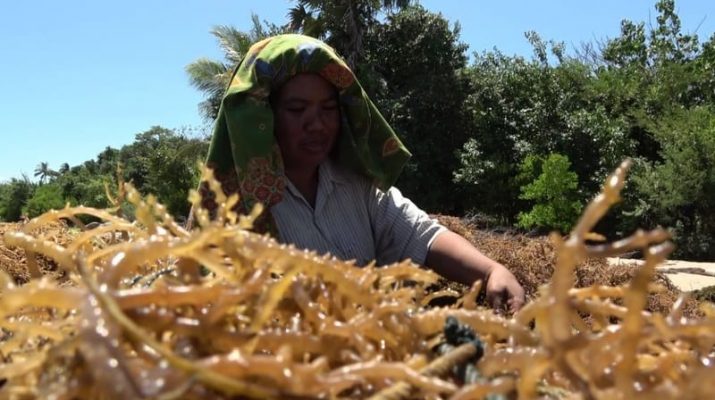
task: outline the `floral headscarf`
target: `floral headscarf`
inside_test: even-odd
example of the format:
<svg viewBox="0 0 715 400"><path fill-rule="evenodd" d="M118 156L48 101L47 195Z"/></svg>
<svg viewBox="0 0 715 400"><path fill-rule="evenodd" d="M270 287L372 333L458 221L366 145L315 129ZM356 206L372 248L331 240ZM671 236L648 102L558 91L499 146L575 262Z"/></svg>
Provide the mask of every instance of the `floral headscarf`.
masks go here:
<svg viewBox="0 0 715 400"><path fill-rule="evenodd" d="M239 212L250 211L256 202L261 202L268 208L281 201L285 185L283 162L274 135L274 118L268 96L296 74L308 72L319 74L337 88L341 110L341 132L337 141L337 160L341 165L370 177L379 188L387 189L396 181L410 154L370 100L350 69L331 47L314 38L296 34L287 34L268 38L254 44L236 70L225 93L214 128L207 161L208 166L212 168L227 194L238 192L241 198ZM203 189L204 207L211 209L216 205ZM262 226L255 227L260 231L273 231L269 216Z"/></svg>

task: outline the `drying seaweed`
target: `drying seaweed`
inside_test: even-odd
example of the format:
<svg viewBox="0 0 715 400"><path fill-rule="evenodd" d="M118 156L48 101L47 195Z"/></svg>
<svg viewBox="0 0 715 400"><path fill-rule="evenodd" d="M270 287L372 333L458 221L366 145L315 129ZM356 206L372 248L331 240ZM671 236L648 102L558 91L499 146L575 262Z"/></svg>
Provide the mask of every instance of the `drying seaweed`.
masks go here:
<svg viewBox="0 0 715 400"><path fill-rule="evenodd" d="M23 272L0 273L1 377L7 380L0 390L1 398L109 399L138 398L389 398L469 399L486 397L614 399L665 398L706 398L715 394L715 353L715 307L704 302L697 317L692 311L694 303L681 296L666 306L649 303L652 292L670 293L666 281L657 281L655 268L672 250L665 230L641 231L614 243L593 243L593 227L619 197L628 166L625 162L606 182L602 193L591 202L574 229L566 238L553 234L549 243L534 241L527 250L552 262L515 270L518 278L527 283L530 302L514 316L498 315L478 305L479 284L467 290L455 286L434 292L439 276L408 262L378 268L373 265L361 268L331 257L297 249L249 231L261 207L246 216L232 212L238 197L225 195L208 169L203 174L219 205L215 219L202 210L198 193L189 196L197 210L195 229L181 227L152 196L143 197L126 184L111 211L72 206L47 213L4 233L3 265L22 265ZM591 271L603 271L597 259L636 250L645 255L645 264L617 275L607 286L589 277ZM103 221L98 228L57 236L57 230L67 229L62 221L88 214ZM469 344L445 343L454 324L469 334ZM126 200L137 210L135 222L113 212ZM512 267L511 253L495 254L485 245L485 253ZM458 298L448 307L427 306L439 297ZM460 371L471 370L469 379Z"/></svg>

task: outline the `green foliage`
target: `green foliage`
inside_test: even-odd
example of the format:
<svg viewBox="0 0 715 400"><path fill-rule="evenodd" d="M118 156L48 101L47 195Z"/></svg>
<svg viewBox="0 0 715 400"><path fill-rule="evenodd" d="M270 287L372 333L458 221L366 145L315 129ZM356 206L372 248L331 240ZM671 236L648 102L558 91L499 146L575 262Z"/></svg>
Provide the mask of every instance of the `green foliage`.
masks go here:
<svg viewBox="0 0 715 400"><path fill-rule="evenodd" d="M48 162L42 162L36 167L34 175L35 177L39 177L39 182L41 186L44 183L45 179L52 177L57 176L58 173L49 168Z"/></svg>
<svg viewBox="0 0 715 400"><path fill-rule="evenodd" d="M602 55L603 59L612 66L625 67L630 65L645 66L648 59L648 51L645 34L644 23L640 23L636 24L625 19L621 24L621 36L611 40L603 50Z"/></svg>
<svg viewBox="0 0 715 400"><path fill-rule="evenodd" d="M117 150L107 146L95 159L86 161L80 165L71 167L66 163L61 165L56 177L50 184L60 188L61 208L68 202L72 205L82 205L99 208L109 207L110 204L106 196L105 185L116 186L116 170L119 159Z"/></svg>
<svg viewBox="0 0 715 400"><path fill-rule="evenodd" d="M145 194L154 194L166 207L171 214L179 217L188 215L190 205L187 199L189 190L197 187L199 178L197 166L197 162L203 160L208 148L208 143L204 140L197 138L191 138L168 129L156 126L144 132L137 134L134 142L123 147L119 150L107 149L97 158L97 170L107 171L104 180L116 185L114 176L119 162L122 166L124 180L130 182L140 191Z"/></svg>
<svg viewBox="0 0 715 400"><path fill-rule="evenodd" d="M466 65L466 45L459 42L459 26L452 27L444 17L416 6L406 8L398 13L388 16L385 23L376 26L366 39L366 61L361 69L367 78L366 86L379 108L412 153L413 157L396 185L407 195L419 200L419 204L426 209L452 213L464 211L456 187L451 181L452 175L459 162L455 151L465 143L470 128L468 124L469 119L463 106L471 89L469 78L462 72Z"/></svg>
<svg viewBox="0 0 715 400"><path fill-rule="evenodd" d="M658 0L655 5L657 13L656 23L649 32L645 31L643 22L637 23L627 20L621 22L621 36L608 41L602 52L603 59L609 67L621 68L635 65L655 70L660 67L678 63L683 63L693 60L699 52L697 35L682 34L680 18L675 11L675 0Z"/></svg>
<svg viewBox="0 0 715 400"><path fill-rule="evenodd" d="M521 172L519 180L527 180L535 176L534 180L521 188L521 199L537 202L528 212L521 212L518 216L518 225L525 228L538 228L557 229L563 232L568 232L576 221L582 209L582 205L579 199L577 174L570 170L571 164L567 156L554 153L545 158L540 156L530 155L525 158L520 167Z"/></svg>
<svg viewBox="0 0 715 400"><path fill-rule="evenodd" d="M677 258L715 259L715 34L701 44L697 35L684 32L673 0L657 0L653 24L623 20L619 36L585 48L586 53L569 57L562 42L544 40L535 32L525 33L534 50L533 57L506 56L497 50L475 54L471 65L467 65L467 46L460 42L458 26L408 0L295 0L284 26L262 22L254 15L252 28L245 32L223 25L212 30L226 56L223 61L200 59L186 67L193 85L207 96L199 108L208 121L215 118L233 68L241 61L251 44L265 37L293 30L325 39L354 66L360 81L414 156L396 185L420 206L434 213L471 214L525 228L568 230L575 221L583 201L599 191L606 175L627 156L636 161L622 204L598 225L599 233L625 234L637 227L667 226L674 234ZM154 193L177 217L188 214L187 191L197 185L196 162L206 154L207 142L157 126L137 135L134 142L119 149L107 147L94 158L74 167L63 163L56 172L44 161L33 171L41 184L35 185L27 177L0 184L0 220L11 221L69 203L108 207L104 184L116 187L117 165L122 164L124 179L132 182L142 193Z"/></svg>
<svg viewBox="0 0 715 400"><path fill-rule="evenodd" d="M680 20L675 11L675 3L671 0L661 0L656 3L656 24L647 31L643 23L623 22L620 37L610 40L603 50L603 64L595 68L594 99L603 104L611 117L622 118L627 124L627 135L636 148L632 155L637 161L631 190L626 190L620 223L613 226L623 233L638 227L666 226L674 232L677 245L675 256L685 258L712 258L715 227L709 218L708 179L703 175L711 171L711 157L701 153L709 150L707 137L713 135L707 126L715 100L715 68L714 36L700 47L697 35L682 33Z"/></svg>
<svg viewBox="0 0 715 400"><path fill-rule="evenodd" d="M502 221L532 227L565 229L573 220L578 201L595 195L605 178L626 156L638 160L634 174L639 183L630 184L619 215L609 215L598 228L605 232L663 223L676 229L681 257L709 254L708 238L715 236L715 228L708 219L704 171L710 174L709 158L695 153L709 147L685 134L678 140L664 133L667 125L671 132L682 132L702 111L689 111L715 105L715 35L700 46L697 35L683 33L674 0L657 0L653 25L623 20L620 35L590 48L587 56L567 56L563 43L543 39L535 32L525 33L534 50L532 59L504 55L497 50L474 55L474 64L466 66L466 46L459 42L459 26L451 28L443 17L403 1L326 1L298 0L289 13L290 28L327 40L355 67L360 81L414 155L397 185L426 210L447 213L478 213ZM539 158L546 154L562 154L571 165L561 159ZM386 10L383 21L376 17Z"/></svg>
<svg viewBox="0 0 715 400"><path fill-rule="evenodd" d="M528 155L557 153L566 155L576 161L573 168L583 186L586 196L598 190L603 177L626 156L632 154L635 146L628 134L628 120L622 116L611 116L606 106L596 100L598 86L590 67L575 59L566 58L558 44L551 43L551 51L559 64L550 65L545 43L532 32L529 37L535 48L535 59L527 60L522 57L508 57L496 51L475 56L475 62L468 70L474 88L465 105L471 112L473 125L471 141L460 150L461 165L456 169L454 179L471 192L469 208L514 221L518 212L528 205L517 199L521 184L515 179L519 166Z"/></svg>
<svg viewBox="0 0 715 400"><path fill-rule="evenodd" d="M102 208L108 207L111 205L106 197L105 184L112 183L113 179L110 175L90 175L86 173L81 173L78 175L72 176L67 178L68 183L61 182L66 185L72 185L72 190L68 192L63 192L65 197L71 204L76 205L80 204L91 207Z"/></svg>
<svg viewBox="0 0 715 400"><path fill-rule="evenodd" d="M525 33L534 50L533 57L507 56L496 50L474 55L474 62L467 66L467 46L460 42L458 25L451 26L442 15L429 12L408 0L294 0L286 25L262 24L254 14L252 28L244 32L229 26L218 26L212 31L225 55L224 61L200 59L186 67L192 84L207 96L199 109L208 120L214 120L231 73L253 42L278 33L298 31L325 39L354 66L362 84L414 156L396 185L420 206L435 213L470 214L526 228L569 230L580 211L580 203L600 190L604 178L627 156L636 161L619 213L611 213L599 226L599 232L625 234L637 227L666 226L672 230L677 244L676 257L715 260L715 34L701 44L696 34L684 33L674 0L657 0L653 24L623 20L619 36L586 48L586 54L568 56L563 43L543 39L535 32ZM0 184L0 220L12 221L70 203L106 208L105 184L116 187L117 166L122 164L123 176L145 194L154 193L177 217L188 214L187 191L197 185L196 161L202 159L207 149L206 141L157 126L137 135L135 141L119 149L107 147L94 158L74 167L65 163L55 171L41 161L34 172L38 186L25 177Z"/></svg>
<svg viewBox="0 0 715 400"><path fill-rule="evenodd" d="M190 139L159 127L156 127L138 136L134 144L121 150L129 173L130 167L146 171L145 182L140 188L143 192L155 194L171 214L177 216L188 216L190 205L187 200L189 190L197 187L199 180L198 161L202 160L208 149L208 143L199 139Z"/></svg>
<svg viewBox="0 0 715 400"><path fill-rule="evenodd" d="M462 147L462 151L458 154L459 158L460 166L454 173L454 182L469 184L471 183L479 185L484 183L488 171L494 171L494 163L484 156L484 154L480 149L479 143L473 138L469 138Z"/></svg>
<svg viewBox="0 0 715 400"><path fill-rule="evenodd" d="M699 152L711 151L705 143L704 111L692 111L705 107L711 109L715 103L715 35L699 47L697 34L683 34L673 1L663 0L656 3L656 23L652 27L629 21L622 22L620 36L605 42L598 55L592 52L588 58L569 58L558 43L545 42L532 32L526 34L534 49L534 58L508 57L496 51L476 55L475 63L469 69L475 90L466 102L474 119L474 133L460 151L460 166L455 170L454 179L471 193L469 209L512 221L517 215L527 215L530 205L521 198L517 167L532 155L558 153L574 161L571 170L577 174L581 199L595 195L606 175L624 158L631 157L638 161L634 174L640 182L629 185L620 215L610 215L599 228L604 232L625 231L641 226L667 225L675 231L679 257L712 258L712 240L715 230L710 218L709 201L704 200L711 160ZM689 132L702 132L698 139L683 133L689 125ZM693 120L701 121L700 128L692 128Z"/></svg>
<svg viewBox="0 0 715 400"><path fill-rule="evenodd" d="M661 224L672 228L678 245L677 254L691 258L710 259L715 258L715 176L715 108L702 106L689 109L676 109L653 124L652 129L661 146L660 161L642 161L642 165L633 178L637 192L642 195L636 214L643 220Z"/></svg>
<svg viewBox="0 0 715 400"><path fill-rule="evenodd" d="M58 172L53 172L45 162L38 165L38 171L51 171L50 182L37 186L25 178L21 180L15 179L5 184L0 184L0 219L7 221L18 221L24 213L27 217L34 217L48 210L64 207L66 203L99 208L111 207L106 194L106 185L111 189L116 188L118 166L122 166L122 179L127 182L132 182L138 190L146 194L152 193L165 205L170 213L179 218L187 216L190 208L187 198L189 190L196 187L199 181L197 162L203 159L208 147L207 141L199 138L191 138L171 130L159 127L154 127L137 135L134 142L119 149L107 147L94 158L72 168L66 164L62 165Z"/></svg>
<svg viewBox="0 0 715 400"><path fill-rule="evenodd" d="M61 186L56 183L50 183L37 187L32 196L23 208L23 212L28 218L32 218L52 209L62 209L65 205Z"/></svg>
<svg viewBox="0 0 715 400"><path fill-rule="evenodd" d="M216 38L225 55L225 62L201 58L189 64L186 68L191 84L206 95L206 99L199 104L199 111L206 120L213 121L217 117L223 94L229 83L234 69L240 62L252 44L264 38L278 34L287 32L287 27L282 27L266 22L261 23L257 14L252 14L252 28L247 32L241 31L232 26L222 25L214 27L211 32Z"/></svg>
<svg viewBox="0 0 715 400"><path fill-rule="evenodd" d="M365 54L364 41L365 36L371 33L372 28L380 25L377 19L378 13L385 11L389 12L406 8L413 0L294 0L298 4L289 10L289 27L291 31L298 32L324 40L338 51L352 68L358 68Z"/></svg>
<svg viewBox="0 0 715 400"><path fill-rule="evenodd" d="M19 221L23 215L22 210L32 195L35 189L35 185L30 181L28 177L24 176L20 179L12 178L9 182L0 186L0 219L7 222L12 222Z"/></svg>

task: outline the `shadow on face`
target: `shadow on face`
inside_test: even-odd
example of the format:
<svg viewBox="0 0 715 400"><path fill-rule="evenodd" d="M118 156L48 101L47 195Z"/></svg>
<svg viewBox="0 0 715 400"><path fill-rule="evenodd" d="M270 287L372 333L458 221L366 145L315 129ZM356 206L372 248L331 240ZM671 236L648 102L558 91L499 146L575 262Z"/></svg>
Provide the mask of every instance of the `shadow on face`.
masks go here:
<svg viewBox="0 0 715 400"><path fill-rule="evenodd" d="M270 101L274 116L274 133L281 152L286 170L307 169L314 169L330 155L340 131L340 110L337 91L335 87L319 75L310 73L296 75L281 87L271 94Z"/></svg>

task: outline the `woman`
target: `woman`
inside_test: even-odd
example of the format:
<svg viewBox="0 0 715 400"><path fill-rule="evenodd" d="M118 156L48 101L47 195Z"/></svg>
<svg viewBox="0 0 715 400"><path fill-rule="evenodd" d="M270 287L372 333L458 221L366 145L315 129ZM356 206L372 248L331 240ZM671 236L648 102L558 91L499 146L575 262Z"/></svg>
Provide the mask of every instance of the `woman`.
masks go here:
<svg viewBox="0 0 715 400"><path fill-rule="evenodd" d="M410 258L414 262L428 267L449 279L471 285L477 280L485 280L487 298L496 309L508 305L514 312L524 304L524 291L508 269L485 256L463 238L435 222L392 186L410 155L367 96L352 72L334 50L319 40L305 36L292 34L271 37L253 45L235 72L221 105L210 147L208 161L227 193L240 193L242 211L250 210L257 201L268 207L256 229L270 232L282 242L336 256L363 265L372 260L382 265ZM209 198L204 204L209 209L214 205Z"/></svg>

